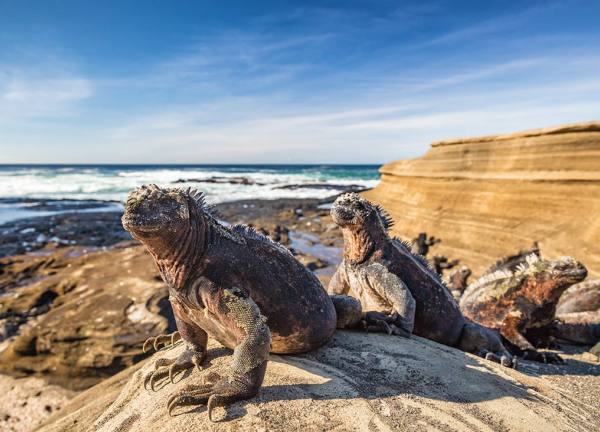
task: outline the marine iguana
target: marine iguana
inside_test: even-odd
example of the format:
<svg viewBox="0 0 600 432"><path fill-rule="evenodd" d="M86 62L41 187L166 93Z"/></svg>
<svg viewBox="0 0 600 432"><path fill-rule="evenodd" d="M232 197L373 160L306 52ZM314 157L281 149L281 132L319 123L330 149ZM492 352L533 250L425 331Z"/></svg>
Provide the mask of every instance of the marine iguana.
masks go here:
<svg viewBox="0 0 600 432"><path fill-rule="evenodd" d="M460 301L459 300L462 294L468 285L467 281L472 273L470 269L466 266L462 265L459 269L450 274L446 282L447 287L449 288L452 294L456 301Z"/></svg>
<svg viewBox="0 0 600 432"><path fill-rule="evenodd" d="M423 232L418 234L418 235L412 242L411 249L411 253L420 255L426 257L429 251L429 248L434 245L441 242L441 239L436 238L433 236L427 236L427 233Z"/></svg>
<svg viewBox="0 0 600 432"><path fill-rule="evenodd" d="M170 415L176 407L206 404L210 419L213 408L251 397L258 392L265 374L269 351L283 354L302 353L321 346L330 339L336 327L335 302L340 304L340 326L360 320L360 305L348 297L330 298L315 275L302 266L286 248L244 225L226 227L216 219L200 192L175 188L162 189L155 185L141 187L131 192L127 199L122 223L132 236L143 243L153 257L164 281L168 286L178 332L172 335L161 335L149 340L145 346L171 346L181 338L188 347L177 359L156 361L154 371L145 377L145 385L153 389L156 382L168 377L172 382L174 374L201 364L205 356L208 336L213 337L225 346L233 349L232 374L212 384L186 386L172 395L167 406ZM343 316L343 312L354 313L353 317Z"/></svg>
<svg viewBox="0 0 600 432"><path fill-rule="evenodd" d="M557 338L581 344L594 344L600 341L600 279L595 279L582 282L572 286L565 291L560 298L556 310L555 321L551 326L550 331L552 335Z"/></svg>
<svg viewBox="0 0 600 432"><path fill-rule="evenodd" d="M510 343L509 347L521 354L527 359L544 362L558 362L562 360L557 354L538 352L527 336L528 330L532 338L536 336L537 330L551 323L555 314L556 305L562 293L572 284L582 281L587 275L587 270L583 265L570 257L563 257L554 261L541 259L534 253L527 257L525 262L517 267L515 271L500 270L482 277L467 287L460 300L460 310L469 318L487 327L495 329Z"/></svg>
<svg viewBox="0 0 600 432"><path fill-rule="evenodd" d="M412 253L409 245L396 238L391 238L387 232L393 221L384 211L356 193L347 193L338 197L332 205L331 214L334 222L341 228L344 239L343 260L332 278L328 288L329 294L349 294L358 298L364 311L374 311L380 315L379 321L405 332L410 332L446 345L477 354L507 366L513 365L512 355L504 348L500 337L496 332L465 319L448 289L422 256Z"/></svg>
<svg viewBox="0 0 600 432"><path fill-rule="evenodd" d="M460 261L457 259L450 261L446 256L440 255L435 255L433 258L433 268L436 273L442 277L444 270L448 270L454 268Z"/></svg>

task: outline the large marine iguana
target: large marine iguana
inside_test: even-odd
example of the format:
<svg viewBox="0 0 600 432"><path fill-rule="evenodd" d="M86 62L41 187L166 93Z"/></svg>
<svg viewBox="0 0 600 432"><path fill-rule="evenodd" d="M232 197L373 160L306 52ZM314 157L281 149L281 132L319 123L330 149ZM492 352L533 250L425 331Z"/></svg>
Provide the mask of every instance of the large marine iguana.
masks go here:
<svg viewBox="0 0 600 432"><path fill-rule="evenodd" d="M177 359L156 361L154 372L145 377L145 384L153 389L155 382L166 378L173 379L173 374L200 365L205 357L208 334L225 346L234 349L231 376L223 378L214 384L188 385L172 395L168 403L169 415L178 406L206 404L210 418L213 408L251 397L257 393L264 378L269 352L286 354L307 352L329 341L336 327L336 312L334 304L316 277L298 262L287 249L246 226L227 227L215 220L201 193L188 189L163 189L151 184L132 191L126 202L122 224L133 236L144 244L153 257L164 280L167 284L178 330L178 334L158 336L148 342L156 347L172 345L181 337L188 348ZM341 325L360 320L360 305L348 297L335 297L334 301L344 306L339 310L349 312L355 317L340 316Z"/></svg>
<svg viewBox="0 0 600 432"><path fill-rule="evenodd" d="M448 289L422 256L412 253L409 245L387 234L392 222L382 209L355 193L346 193L337 198L331 208L332 220L341 228L344 239L343 259L329 285L328 290L329 294L349 294L358 298L364 311L375 311L381 315L381 321L400 329L454 347L477 354L507 366L513 365L512 356L503 345L500 337L496 332L465 319Z"/></svg>
<svg viewBox="0 0 600 432"><path fill-rule="evenodd" d="M554 261L540 259L536 254L530 254L526 260L513 271L500 270L482 277L467 287L460 300L460 310L469 318L489 328L497 329L519 354L523 354L524 358L544 362L560 362L561 358L557 354L540 352L535 349L528 336L533 339L540 336L537 330L550 324L554 318L556 305L562 293L571 285L581 281L587 276L587 270L583 265L570 257L563 257Z"/></svg>

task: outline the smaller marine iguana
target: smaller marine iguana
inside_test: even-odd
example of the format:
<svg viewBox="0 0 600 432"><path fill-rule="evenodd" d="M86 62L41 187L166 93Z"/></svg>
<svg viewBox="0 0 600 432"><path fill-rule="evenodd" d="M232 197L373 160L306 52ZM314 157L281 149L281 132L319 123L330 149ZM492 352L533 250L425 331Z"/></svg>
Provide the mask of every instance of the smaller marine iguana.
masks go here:
<svg viewBox="0 0 600 432"><path fill-rule="evenodd" d="M205 357L208 335L212 336L225 346L233 349L232 374L212 384L189 385L172 395L168 403L169 415L178 406L207 404L209 419L213 408L255 396L262 384L270 351L285 354L306 352L322 345L330 339L336 327L336 312L333 302L340 307L337 317L341 326L354 324L360 320L360 304L349 297L330 298L315 275L299 263L287 249L246 226L238 225L229 228L217 221L201 193L190 189L163 189L151 184L132 191L126 202L122 225L149 250L168 288L178 330L176 334L158 336L147 341L144 348L151 344L156 348L173 345L181 337L188 347L181 356L174 360L161 359L156 361L155 370L145 378L145 385L153 389L155 382L167 378L173 381L173 374L200 365Z"/></svg>
<svg viewBox="0 0 600 432"><path fill-rule="evenodd" d="M496 332L465 319L448 289L422 256L412 253L409 245L388 235L388 229L392 223L390 217L381 209L355 193L346 193L336 199L331 209L332 220L341 228L344 239L343 259L329 285L328 290L329 294L349 294L360 300L363 311L371 311L379 316L379 321L393 327L395 333L412 333L466 351L474 353L507 366L513 365L512 355L504 348L500 337Z"/></svg>
<svg viewBox="0 0 600 432"><path fill-rule="evenodd" d="M569 257L563 257L555 261L541 259L534 253L526 258L525 263L518 266L515 271L500 270L482 277L467 287L460 300L460 308L467 317L487 327L495 329L509 342L511 347L527 359L544 362L560 362L561 358L557 354L538 352L527 337L529 331L532 338L536 336L537 330L550 324L554 318L556 305L562 293L573 284L581 281L587 276L587 270L582 264Z"/></svg>

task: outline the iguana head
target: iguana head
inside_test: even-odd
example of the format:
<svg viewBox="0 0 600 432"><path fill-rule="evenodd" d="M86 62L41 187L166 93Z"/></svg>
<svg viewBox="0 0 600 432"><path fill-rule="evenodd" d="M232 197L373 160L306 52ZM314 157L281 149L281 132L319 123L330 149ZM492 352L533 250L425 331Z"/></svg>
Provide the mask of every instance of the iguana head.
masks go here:
<svg viewBox="0 0 600 432"><path fill-rule="evenodd" d="M144 185L132 191L125 202L125 212L122 218L122 223L125 229L131 233L133 237L143 243L154 258L165 281L172 287L177 288L183 286L189 275L194 263L204 252L205 229L212 217L201 193L191 189L169 188L161 188L155 185Z"/></svg>
<svg viewBox="0 0 600 432"><path fill-rule="evenodd" d="M189 195L186 191L176 188L163 189L155 185L144 185L132 191L125 202L125 212L122 218L123 225L133 236L141 241L154 237L163 236L169 232L175 233L188 225L190 216L189 205Z"/></svg>
<svg viewBox="0 0 600 432"><path fill-rule="evenodd" d="M386 232L388 228L393 224L390 218L381 207L374 205L356 193L352 192L340 195L334 202L331 209L331 214L334 222L342 228L350 228L354 227L359 228L367 227L380 230Z"/></svg>
<svg viewBox="0 0 600 432"><path fill-rule="evenodd" d="M550 319L554 314L554 309L560 297L570 286L583 280L587 275L587 270L585 266L571 257L565 256L555 260L549 260L541 259L533 254L527 257L525 264L521 264L515 271L515 275L519 279L523 280L523 295L535 304L542 305L553 305L549 316L543 318Z"/></svg>
<svg viewBox="0 0 600 432"><path fill-rule="evenodd" d="M392 221L382 208L371 203L366 199L355 193L346 193L339 196L334 202L331 209L331 215L333 220L342 230L344 237L344 258L356 262L361 262L378 246L379 246L388 239L387 232L388 228L392 226Z"/></svg>
<svg viewBox="0 0 600 432"><path fill-rule="evenodd" d="M585 266L570 256L564 256L554 260L549 260L541 259L534 254L527 256L525 265L520 265L517 269L517 273L522 273L531 276L543 274L545 278L554 281L558 284L563 284L568 286L581 281L587 276L587 270Z"/></svg>

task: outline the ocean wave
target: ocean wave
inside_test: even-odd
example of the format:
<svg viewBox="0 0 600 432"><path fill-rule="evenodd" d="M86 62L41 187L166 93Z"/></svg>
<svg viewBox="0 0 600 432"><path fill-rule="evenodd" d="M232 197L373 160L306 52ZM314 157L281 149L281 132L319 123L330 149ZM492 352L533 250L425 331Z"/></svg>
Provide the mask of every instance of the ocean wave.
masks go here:
<svg viewBox="0 0 600 432"><path fill-rule="evenodd" d="M286 166L282 167L273 166L256 168L239 166L207 167L155 167L151 168L93 167L0 167L0 198L66 199L122 201L130 190L143 184L154 183L164 187L193 187L202 190L206 195L208 200L214 203L244 199L309 198L323 198L339 193L339 188L328 189L325 185L359 185L366 188L373 187L378 183L377 167L335 166L318 165L301 167ZM233 184L221 179L219 183L206 183L202 181L218 178L223 179L241 178L247 179L246 184ZM302 189L301 184L321 183L323 187ZM299 185L293 189L277 189L286 185Z"/></svg>

